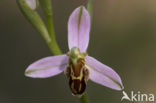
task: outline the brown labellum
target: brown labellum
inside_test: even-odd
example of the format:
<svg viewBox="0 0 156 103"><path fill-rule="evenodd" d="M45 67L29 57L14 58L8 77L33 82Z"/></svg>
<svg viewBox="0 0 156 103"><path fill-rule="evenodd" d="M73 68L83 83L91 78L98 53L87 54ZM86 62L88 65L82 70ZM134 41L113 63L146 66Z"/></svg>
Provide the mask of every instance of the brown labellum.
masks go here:
<svg viewBox="0 0 156 103"><path fill-rule="evenodd" d="M79 60L78 58L75 65L71 59L69 59L69 64L64 72L67 77L69 81L69 86L74 96L75 95L82 95L84 92L86 88L87 83L89 76L89 71L86 67L85 64L85 60L83 58L79 58Z"/></svg>

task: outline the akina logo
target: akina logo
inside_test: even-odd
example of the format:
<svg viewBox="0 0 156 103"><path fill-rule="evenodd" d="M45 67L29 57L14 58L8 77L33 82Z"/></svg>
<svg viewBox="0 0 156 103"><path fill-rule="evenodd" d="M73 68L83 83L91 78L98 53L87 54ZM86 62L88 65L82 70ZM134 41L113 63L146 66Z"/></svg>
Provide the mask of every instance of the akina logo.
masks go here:
<svg viewBox="0 0 156 103"><path fill-rule="evenodd" d="M136 102L141 103L147 102L150 103L150 102L153 103L155 99L154 96L155 95L151 93L149 94L141 93L140 91L136 92L132 91L131 92L129 96L124 90L123 93L123 98L122 96L121 101L125 100L132 101L134 103L138 103Z"/></svg>

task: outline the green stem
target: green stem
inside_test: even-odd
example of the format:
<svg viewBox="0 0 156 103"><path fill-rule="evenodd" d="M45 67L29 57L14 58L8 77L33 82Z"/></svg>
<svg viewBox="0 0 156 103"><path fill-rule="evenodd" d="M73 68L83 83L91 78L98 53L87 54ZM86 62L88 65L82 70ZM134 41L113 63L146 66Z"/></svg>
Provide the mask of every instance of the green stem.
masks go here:
<svg viewBox="0 0 156 103"><path fill-rule="evenodd" d="M43 37L51 51L53 52L54 50L53 46L51 45L53 42L50 37L47 29L46 28L45 24L44 23L36 11L31 9L25 1L26 0L17 0L17 3L21 11L25 17L41 35Z"/></svg>
<svg viewBox="0 0 156 103"><path fill-rule="evenodd" d="M51 39L52 40L51 43L52 41L51 46L50 48L55 56L56 55L62 54L62 53L58 45L56 40L54 28L53 21L53 14L52 9L51 0L40 0L40 3L41 5L46 18L47 26L48 31Z"/></svg>
<svg viewBox="0 0 156 103"><path fill-rule="evenodd" d="M87 7L87 9L90 15L91 20L91 24L92 24L93 14L93 0L88 0Z"/></svg>
<svg viewBox="0 0 156 103"><path fill-rule="evenodd" d="M89 103L89 100L86 93L84 93L80 98L81 103Z"/></svg>

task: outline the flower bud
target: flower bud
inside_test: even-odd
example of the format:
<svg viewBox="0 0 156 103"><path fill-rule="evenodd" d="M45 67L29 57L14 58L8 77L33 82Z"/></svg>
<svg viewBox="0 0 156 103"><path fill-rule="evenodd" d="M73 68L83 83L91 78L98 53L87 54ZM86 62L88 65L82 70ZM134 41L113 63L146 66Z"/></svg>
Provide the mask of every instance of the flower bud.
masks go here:
<svg viewBox="0 0 156 103"><path fill-rule="evenodd" d="M37 0L25 0L25 1L29 7L33 10L35 10L37 7Z"/></svg>

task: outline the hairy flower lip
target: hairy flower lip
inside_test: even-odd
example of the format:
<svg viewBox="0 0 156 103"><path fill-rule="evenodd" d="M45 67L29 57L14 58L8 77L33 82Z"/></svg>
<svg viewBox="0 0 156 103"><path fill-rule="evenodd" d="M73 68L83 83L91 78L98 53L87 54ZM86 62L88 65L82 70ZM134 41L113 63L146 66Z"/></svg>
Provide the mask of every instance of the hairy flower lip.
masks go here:
<svg viewBox="0 0 156 103"><path fill-rule="evenodd" d="M87 49L89 41L90 25L90 17L88 11L83 6L79 6L81 7L76 8L70 16L69 18L68 25L68 44L70 52L73 50L71 49L75 47L79 49L80 49L80 54L79 53L77 57L75 54L76 58L81 54L83 54ZM67 65L69 61L69 57L71 57L72 56L69 53L65 54L56 56L52 56L45 58L39 60L35 62L28 66L25 73L26 76L34 78L46 78L54 76L63 72ZM121 90L124 88L120 77L113 69L105 65L94 58L86 54L84 57L85 61L86 61L86 65L90 71L89 79L98 84L117 90Z"/></svg>

